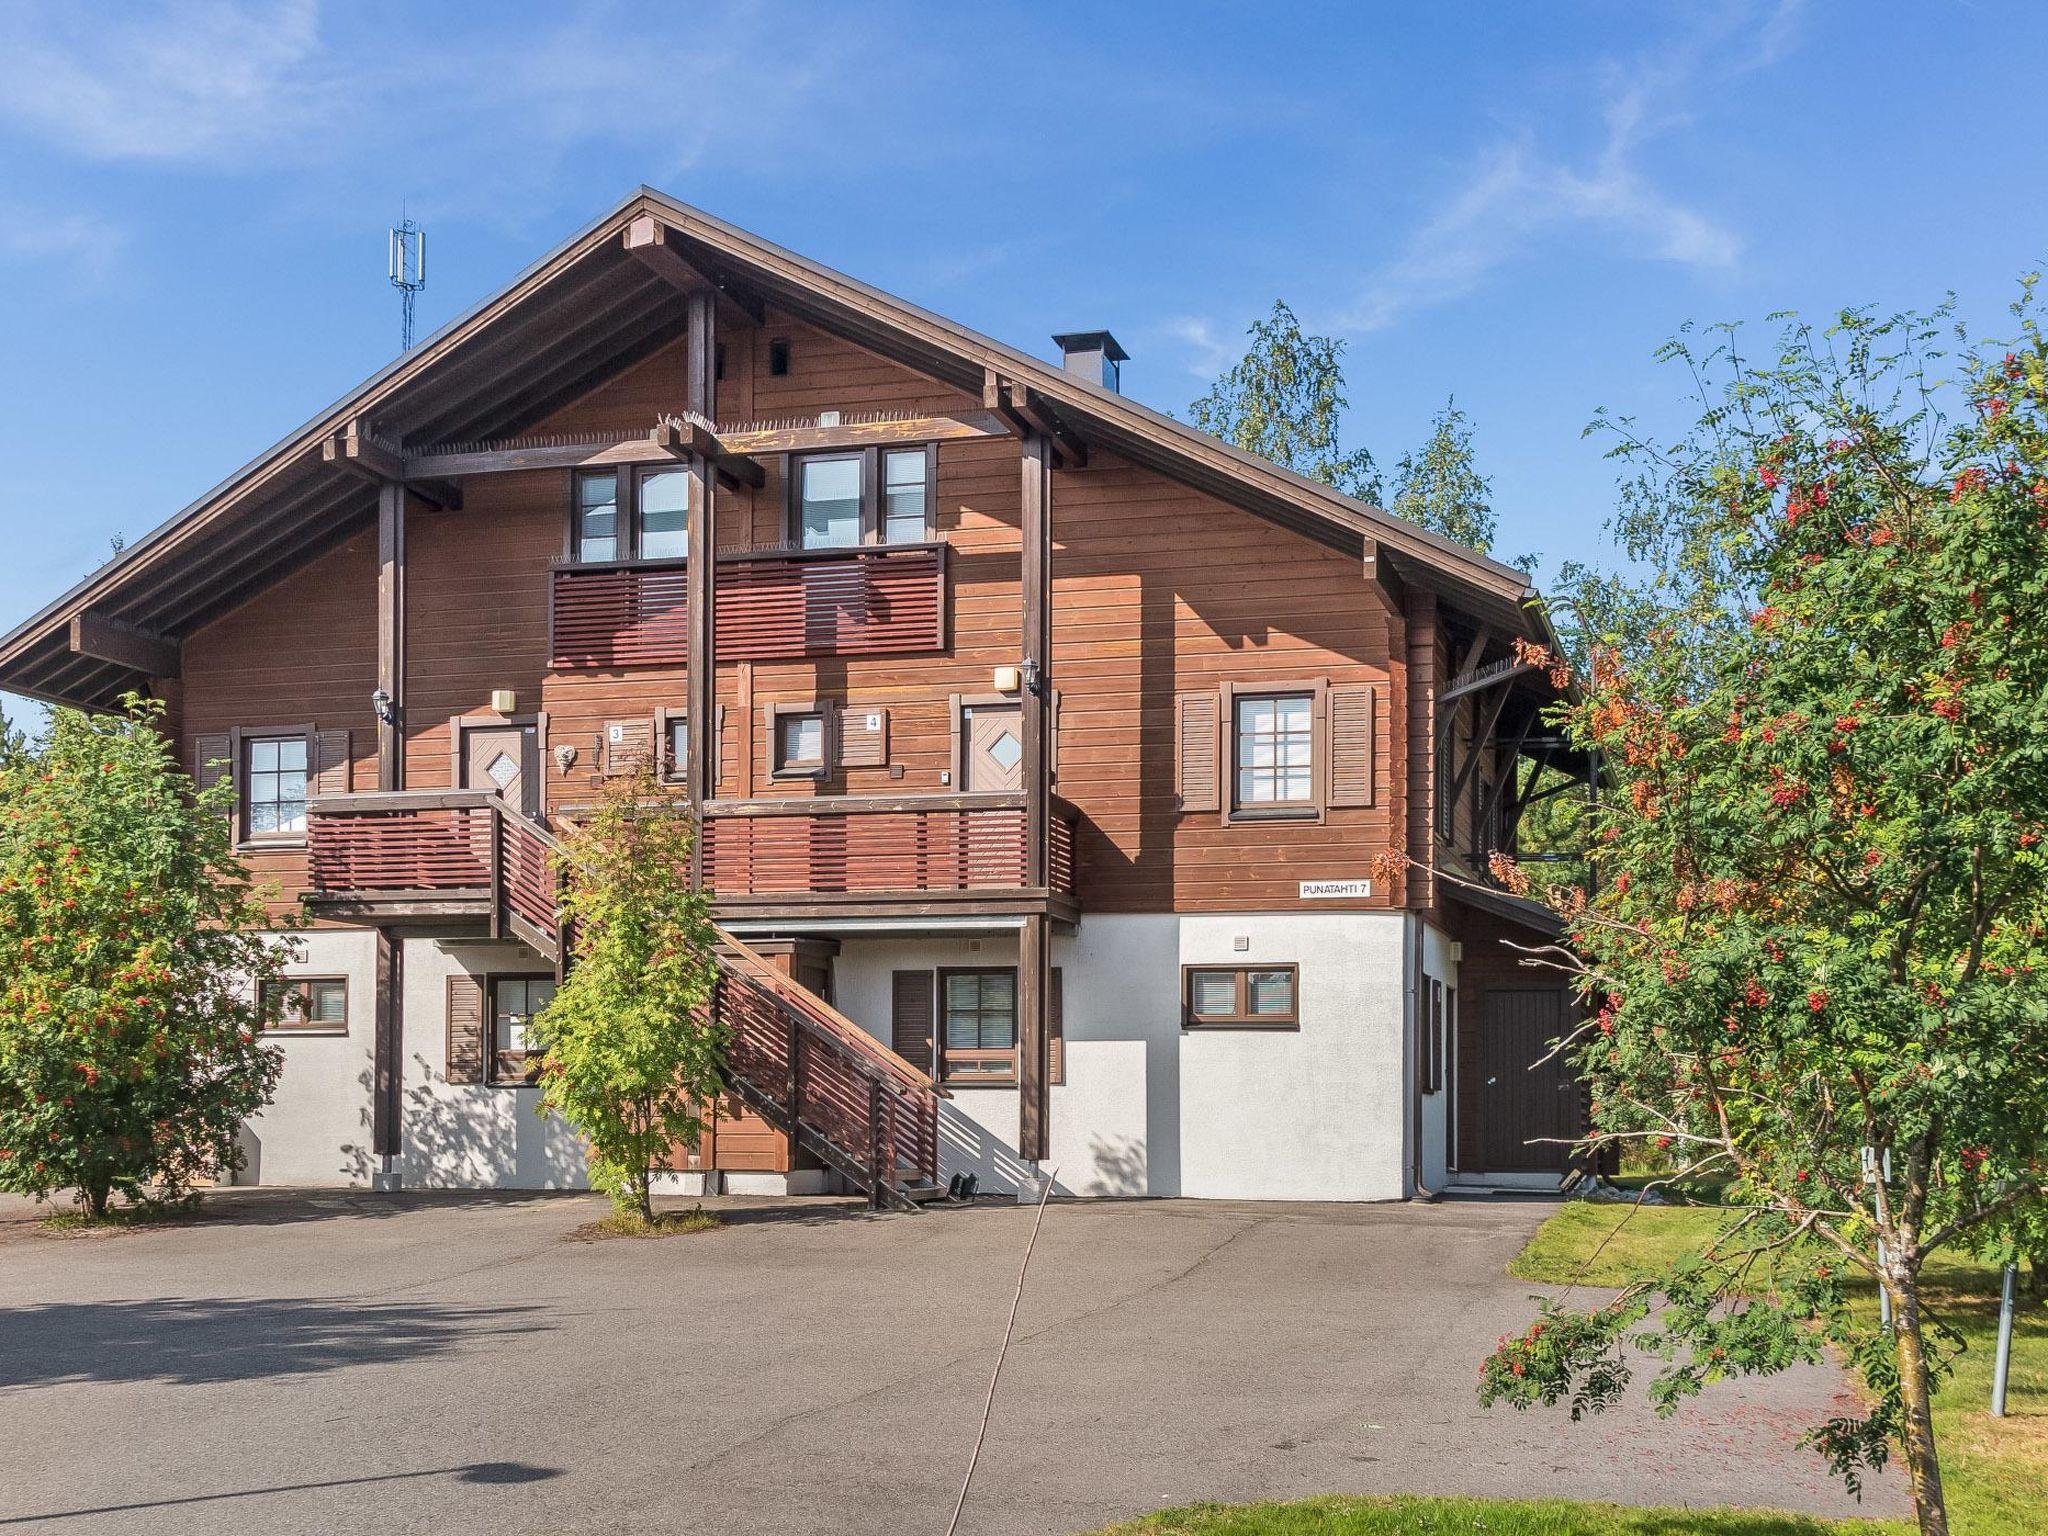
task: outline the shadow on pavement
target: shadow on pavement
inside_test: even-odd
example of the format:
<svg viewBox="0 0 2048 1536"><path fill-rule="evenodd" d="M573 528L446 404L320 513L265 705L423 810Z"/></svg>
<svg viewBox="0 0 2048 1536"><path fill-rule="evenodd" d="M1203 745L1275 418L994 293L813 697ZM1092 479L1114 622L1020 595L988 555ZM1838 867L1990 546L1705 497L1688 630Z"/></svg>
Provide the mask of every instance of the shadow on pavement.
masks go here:
<svg viewBox="0 0 2048 1536"><path fill-rule="evenodd" d="M266 1495L345 1488L377 1483L450 1476L459 1482L476 1485L517 1485L547 1480L562 1475L561 1470L514 1462L488 1462L449 1467L242 1489L205 1494L15 1516L0 1517L0 1527L22 1525L127 1512L160 1509Z"/></svg>

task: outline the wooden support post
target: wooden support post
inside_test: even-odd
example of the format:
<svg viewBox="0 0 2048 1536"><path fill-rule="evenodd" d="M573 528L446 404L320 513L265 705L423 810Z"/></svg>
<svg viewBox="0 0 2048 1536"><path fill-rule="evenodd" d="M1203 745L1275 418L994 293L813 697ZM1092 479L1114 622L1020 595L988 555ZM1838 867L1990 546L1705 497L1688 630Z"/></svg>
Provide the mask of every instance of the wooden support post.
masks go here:
<svg viewBox="0 0 2048 1536"><path fill-rule="evenodd" d="M799 1110L801 1095L801 1052L802 1032L793 1014L786 1018L787 1092L787 1109L788 1131L791 1147L791 1166L794 1167L800 1127Z"/></svg>
<svg viewBox="0 0 2048 1536"><path fill-rule="evenodd" d="M884 1204L885 1181L892 1171L883 1167L883 1092L879 1079L870 1077L868 1084L867 1106L869 1142L868 1156L871 1185L869 1202L872 1209L880 1209Z"/></svg>
<svg viewBox="0 0 2048 1536"><path fill-rule="evenodd" d="M1025 680L1019 713L1023 752L1021 770L1025 801L1025 858L1027 886L1043 892L1050 886L1050 820L1051 770L1049 715L1053 696L1051 627L1052 541L1050 526L1052 444L1043 434L1033 433L1023 438L1021 458L1022 604L1021 627ZM1046 1157L1048 1146L1048 1009L1050 982L1050 928L1042 912L1026 916L1020 939L1018 1010L1019 1025L1020 1155L1033 1162Z"/></svg>
<svg viewBox="0 0 2048 1536"><path fill-rule="evenodd" d="M403 951L397 932L385 926L375 929L372 1150L378 1158L396 1157L400 1149L402 1021Z"/></svg>
<svg viewBox="0 0 2048 1536"><path fill-rule="evenodd" d="M379 791L391 792L404 788L404 737L406 582L405 488L400 482L386 481L380 486L378 524L378 627L377 686L388 701L380 711L377 729Z"/></svg>
<svg viewBox="0 0 2048 1536"><path fill-rule="evenodd" d="M718 776L716 714L715 600L715 476L713 462L701 452L691 456L691 505L687 536L687 604L689 631L687 682L688 762L684 785L696 831L692 852L692 884L703 885L705 823L702 806L716 796ZM715 411L715 306L711 292L702 289L690 294L687 308L686 407L709 420Z"/></svg>

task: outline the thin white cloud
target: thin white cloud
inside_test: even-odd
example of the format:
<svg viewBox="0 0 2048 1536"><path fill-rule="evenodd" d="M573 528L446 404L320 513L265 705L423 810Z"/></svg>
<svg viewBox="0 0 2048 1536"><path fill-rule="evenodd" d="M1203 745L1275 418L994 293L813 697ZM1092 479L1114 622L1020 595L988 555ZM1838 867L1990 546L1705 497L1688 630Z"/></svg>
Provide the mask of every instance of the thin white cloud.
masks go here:
<svg viewBox="0 0 2048 1536"><path fill-rule="evenodd" d="M1586 231L1628 255L1703 269L1734 267L1744 250L1741 234L1678 194L1659 186L1641 164L1645 146L1685 121L1686 107L1702 86L1776 63L1794 46L1799 0L1781 0L1760 20L1748 3L1729 6L1661 58L1609 68L1599 141L1592 153L1576 160L1552 152L1530 131L1514 134L1484 151L1452 196L1407 237L1396 254L1375 272L1343 321L1348 329L1373 330L1475 290L1493 273L1552 239Z"/></svg>
<svg viewBox="0 0 2048 1536"><path fill-rule="evenodd" d="M319 16L317 0L254 4L230 0L183 0L152 13L132 12L117 18L93 8L17 1L0 7L0 114L23 130L82 157L96 160L187 161L240 160L315 131L341 102L337 83L318 70Z"/></svg>
<svg viewBox="0 0 2048 1536"><path fill-rule="evenodd" d="M1235 363L1242 353L1243 343L1239 336L1227 338L1220 335L1217 323L1205 317L1184 316L1167 320L1161 328L1165 336L1180 345L1187 371L1203 381L1213 380Z"/></svg>
<svg viewBox="0 0 2048 1536"><path fill-rule="evenodd" d="M0 198L0 261L59 263L72 272L94 280L107 275L127 241L126 232L117 225L73 211L56 212Z"/></svg>

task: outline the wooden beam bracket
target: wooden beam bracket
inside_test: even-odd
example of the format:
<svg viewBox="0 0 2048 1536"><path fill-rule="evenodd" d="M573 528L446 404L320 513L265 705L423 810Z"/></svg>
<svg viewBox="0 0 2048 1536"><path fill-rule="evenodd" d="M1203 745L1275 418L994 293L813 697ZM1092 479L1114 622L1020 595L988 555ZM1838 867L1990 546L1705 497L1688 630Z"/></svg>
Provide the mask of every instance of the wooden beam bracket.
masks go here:
<svg viewBox="0 0 2048 1536"><path fill-rule="evenodd" d="M623 249L676 290L686 293L708 290L733 311L735 316L759 327L765 320L766 307L760 296L715 267L706 266L681 253L669 239L669 228L653 215L643 214L630 221L622 236Z"/></svg>
<svg viewBox="0 0 2048 1536"><path fill-rule="evenodd" d="M409 477L407 462L402 452L374 437L361 423L351 422L343 432L328 438L322 444L322 460L340 466L376 484L402 483L409 492L443 510L458 510L463 506L460 484L433 478Z"/></svg>
<svg viewBox="0 0 2048 1536"><path fill-rule="evenodd" d="M180 676L181 648L176 638L89 610L73 615L70 624L70 650L75 654L117 664L152 677L173 678Z"/></svg>

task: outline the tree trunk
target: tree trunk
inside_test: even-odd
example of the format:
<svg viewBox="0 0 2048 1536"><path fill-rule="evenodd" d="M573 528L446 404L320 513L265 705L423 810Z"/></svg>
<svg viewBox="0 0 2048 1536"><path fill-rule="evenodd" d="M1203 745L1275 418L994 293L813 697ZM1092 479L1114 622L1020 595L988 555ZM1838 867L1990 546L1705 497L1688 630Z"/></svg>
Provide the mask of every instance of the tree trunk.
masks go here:
<svg viewBox="0 0 2048 1536"><path fill-rule="evenodd" d="M110 1182L90 1178L80 1186L89 1216L95 1220L103 1220L107 1218L110 1193Z"/></svg>
<svg viewBox="0 0 2048 1536"><path fill-rule="evenodd" d="M2029 1254L2025 1294L2031 1301L2048 1301L2048 1250Z"/></svg>
<svg viewBox="0 0 2048 1536"><path fill-rule="evenodd" d="M1921 1536L1949 1536L1941 1471L1935 1444L1931 1413L1931 1380L1924 1345L1916 1274L1902 1272L1888 1282L1894 1306L1894 1335L1904 1416L1903 1427L1904 1455L1912 1485Z"/></svg>

